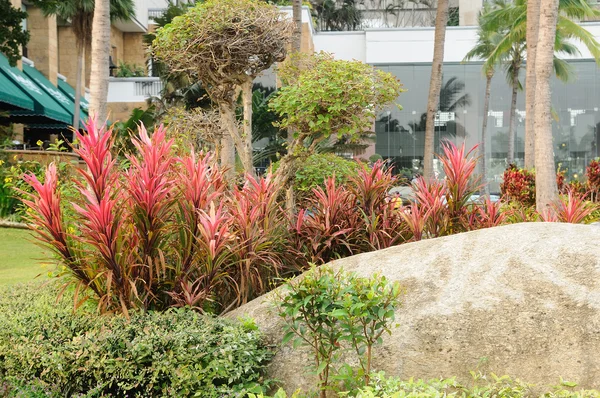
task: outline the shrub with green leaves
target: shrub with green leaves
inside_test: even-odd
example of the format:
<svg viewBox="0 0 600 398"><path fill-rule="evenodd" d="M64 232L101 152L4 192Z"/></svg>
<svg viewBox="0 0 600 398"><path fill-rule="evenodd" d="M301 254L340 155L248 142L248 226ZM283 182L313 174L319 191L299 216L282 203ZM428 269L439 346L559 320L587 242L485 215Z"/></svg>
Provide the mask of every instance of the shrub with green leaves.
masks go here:
<svg viewBox="0 0 600 398"><path fill-rule="evenodd" d="M352 179L356 177L360 166L356 161L345 159L330 152L325 154L312 154L305 159L296 171L293 185L299 201L301 201L312 195L312 190L318 187L325 188L325 183L328 178L335 176L336 185L342 185L349 182ZM277 164L273 170L277 171Z"/></svg>
<svg viewBox="0 0 600 398"><path fill-rule="evenodd" d="M97 316L90 307L82 307L74 312L71 305L72 293L68 293L57 302L58 286L42 288L37 284L4 288L0 293L0 390L7 395L41 396L27 393L44 391L45 397L59 392L61 396L168 397L185 397L189 396L212 397L244 396L247 391L259 392L263 369L272 355L264 345L260 334L252 322L239 323L219 318L204 316L188 309L179 309L162 312L132 312L129 320L120 315Z"/></svg>
<svg viewBox="0 0 600 398"><path fill-rule="evenodd" d="M391 323L394 319L401 291L398 283L389 283L385 277L378 275L362 278L342 270L336 272L327 266L313 268L298 280L287 284L285 293L279 294L279 314L286 322L283 344L293 340L294 346L307 345L313 353L315 370L319 380L320 396L324 398L327 390L331 389L330 379L334 371L333 364L345 350L355 351L359 359L360 369L357 375L346 370L343 375L350 375L352 380L342 377L336 377L350 384L355 384L358 377L368 385L371 371L372 347L380 342L384 332L391 333Z"/></svg>

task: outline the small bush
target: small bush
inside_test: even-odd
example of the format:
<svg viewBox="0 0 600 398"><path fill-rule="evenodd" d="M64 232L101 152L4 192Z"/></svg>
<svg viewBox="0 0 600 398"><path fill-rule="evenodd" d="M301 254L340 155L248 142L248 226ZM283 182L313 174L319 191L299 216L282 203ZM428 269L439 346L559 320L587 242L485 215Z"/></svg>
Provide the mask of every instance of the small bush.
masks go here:
<svg viewBox="0 0 600 398"><path fill-rule="evenodd" d="M314 356L313 365L319 380L320 397L325 398L327 390L332 389L330 382L334 378L335 362L344 350L354 351L359 359L360 368L356 371L348 366L342 367L343 372L338 372L335 378L351 386L361 382L368 384L371 373L372 350L375 345L382 343L382 335L386 333L391 334L391 325L395 317L395 310L400 305L399 297L402 292L398 283L389 283L385 277L376 274L368 278L362 278L342 270L336 272L327 266L321 266L306 273L301 279L289 283L286 290L277 296L279 314L285 321L283 344L293 340L294 345L304 345L310 348Z"/></svg>
<svg viewBox="0 0 600 398"><path fill-rule="evenodd" d="M327 179L335 176L335 181L337 185L342 185L346 183L351 179L356 177L359 169L359 164L355 161L343 158L334 154L313 154L307 158L296 172L294 182L294 188L298 195L298 200L303 201L312 194L313 189L318 187L325 188L325 183Z"/></svg>
<svg viewBox="0 0 600 398"><path fill-rule="evenodd" d="M587 182L590 190L593 194L595 200L598 200L598 196L600 195L600 159L593 159L590 163L586 170Z"/></svg>
<svg viewBox="0 0 600 398"><path fill-rule="evenodd" d="M505 171L503 175L503 181L500 186L503 197L508 201L515 201L526 206L531 206L535 204L535 176L534 172L524 169L519 169L512 163Z"/></svg>
<svg viewBox="0 0 600 398"><path fill-rule="evenodd" d="M132 312L129 320L119 315L97 316L84 307L74 313L69 303L72 297L64 297L56 302L58 288L53 286L42 289L36 284L3 289L0 294L0 394L5 389L5 395L22 396L52 396L53 392L66 396L84 396L145 397L152 396L175 397L197 396L215 397L243 396L246 391L257 392L263 368L271 357L254 325L250 323L241 325L224 319L208 317L186 309L171 310L164 312Z"/></svg>

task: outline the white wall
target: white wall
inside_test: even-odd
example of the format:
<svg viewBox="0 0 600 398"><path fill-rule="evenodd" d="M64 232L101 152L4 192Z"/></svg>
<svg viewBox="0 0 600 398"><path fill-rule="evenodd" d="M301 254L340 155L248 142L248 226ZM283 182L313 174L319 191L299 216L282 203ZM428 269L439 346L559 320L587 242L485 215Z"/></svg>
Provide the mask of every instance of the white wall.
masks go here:
<svg viewBox="0 0 600 398"><path fill-rule="evenodd" d="M367 49L365 32L329 32L316 34L313 38L315 49L316 52L323 51L334 54L336 58L344 60L353 60L353 59L366 62L366 53Z"/></svg>
<svg viewBox="0 0 600 398"><path fill-rule="evenodd" d="M406 28L404 29L376 29L363 32L349 32L319 33L314 35L315 51L326 51L332 53L339 59L357 59L372 64L409 63L431 63L433 55L434 37L434 28ZM446 40L444 58L444 62L461 62L466 54L475 44L477 27L448 27L446 34ZM600 22L585 23L585 28L589 31L600 41ZM579 48L581 56L564 58L592 58L591 54L581 43L573 41Z"/></svg>

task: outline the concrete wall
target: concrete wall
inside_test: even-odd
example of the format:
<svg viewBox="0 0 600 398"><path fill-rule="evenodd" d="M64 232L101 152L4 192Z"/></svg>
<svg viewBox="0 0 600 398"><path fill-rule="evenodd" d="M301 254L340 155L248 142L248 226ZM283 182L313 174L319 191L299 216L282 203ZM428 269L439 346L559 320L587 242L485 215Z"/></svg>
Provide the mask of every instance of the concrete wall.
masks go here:
<svg viewBox="0 0 600 398"><path fill-rule="evenodd" d="M77 56L76 38L71 26L58 26L58 71L67 78L67 82L75 88L78 61ZM86 75L85 61L82 71L82 76ZM82 78L82 89L85 89L85 79Z"/></svg>
<svg viewBox="0 0 600 398"><path fill-rule="evenodd" d="M333 53L338 59L355 59L372 64L432 63L434 40L434 27L430 28L380 29L369 30L362 32L345 32L319 33L314 35L315 51L325 51ZM477 26L471 27L448 27L446 34L446 41L444 57L444 62L461 62L469 50L473 47L476 42ZM580 51L582 56L574 56L564 57L568 59L588 59L593 58L588 50L579 42L573 41ZM600 22L584 23L584 27L600 41Z"/></svg>
<svg viewBox="0 0 600 398"><path fill-rule="evenodd" d="M315 52L323 51L333 53L336 58L344 60L355 60L366 61L366 52L367 48L366 43L366 36L365 32L328 32L314 35L314 42Z"/></svg>
<svg viewBox="0 0 600 398"><path fill-rule="evenodd" d="M111 43L111 54L113 63L117 66L123 61L123 32L119 30L114 26L111 26L111 35L110 39Z"/></svg>
<svg viewBox="0 0 600 398"><path fill-rule="evenodd" d="M459 26L476 26L478 23L478 15L481 9L483 4L482 0L459 0Z"/></svg>
<svg viewBox="0 0 600 398"><path fill-rule="evenodd" d="M36 7L30 6L26 9L29 15L27 23L31 36L30 40L27 46L27 57L35 63L37 69L45 75L53 84L57 84L58 62L58 42L56 17L52 16L47 18L43 15L40 9Z"/></svg>
<svg viewBox="0 0 600 398"><path fill-rule="evenodd" d="M143 33L131 33L127 32L123 34L123 61L129 64L143 67L146 70L147 63L146 48L145 44L143 42Z"/></svg>
<svg viewBox="0 0 600 398"><path fill-rule="evenodd" d="M130 118L132 111L136 108L147 109L148 106L146 102L113 102L107 104L109 112L109 120L113 123L119 121L124 121Z"/></svg>

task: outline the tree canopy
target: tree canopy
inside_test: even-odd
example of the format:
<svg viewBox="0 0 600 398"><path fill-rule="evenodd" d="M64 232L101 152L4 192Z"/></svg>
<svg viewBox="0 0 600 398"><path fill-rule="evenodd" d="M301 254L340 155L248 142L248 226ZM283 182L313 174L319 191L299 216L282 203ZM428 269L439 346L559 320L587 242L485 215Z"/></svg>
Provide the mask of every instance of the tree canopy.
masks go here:
<svg viewBox="0 0 600 398"><path fill-rule="evenodd" d="M385 106L394 102L400 93L404 91L401 84L393 75L358 61L335 60L330 54L319 53L299 65L305 65L299 70L280 70L281 80L290 84L280 89L277 96L270 102L271 106L281 117L280 128L291 128L299 139L310 138L314 141L319 141L335 135L339 138L346 136L357 138L366 132L371 130L377 113Z"/></svg>
<svg viewBox="0 0 600 398"><path fill-rule="evenodd" d="M23 29L22 22L27 17L27 13L13 7L10 0L0 0L0 52L6 56L11 66L15 66L17 62L21 58L20 47L26 45L29 40L30 36L29 32Z"/></svg>
<svg viewBox="0 0 600 398"><path fill-rule="evenodd" d="M172 73L183 72L201 81L213 100L217 102L221 99L231 100L231 95L235 88L252 79L275 62L284 61L286 54L286 46L292 33L292 22L274 6L258 0L210 0L189 9L185 14L175 17L171 23L158 30L153 45L154 55L167 65Z"/></svg>

